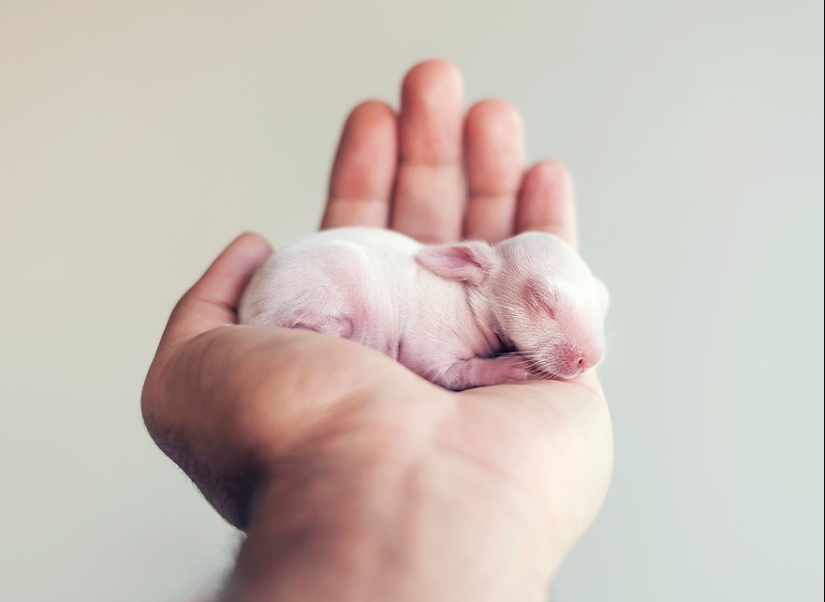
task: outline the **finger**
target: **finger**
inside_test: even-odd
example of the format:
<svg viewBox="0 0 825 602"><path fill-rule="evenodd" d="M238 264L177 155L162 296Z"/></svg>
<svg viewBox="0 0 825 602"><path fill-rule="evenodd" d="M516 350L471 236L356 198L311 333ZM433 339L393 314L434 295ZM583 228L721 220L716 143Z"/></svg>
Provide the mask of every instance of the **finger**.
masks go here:
<svg viewBox="0 0 825 602"><path fill-rule="evenodd" d="M494 243L513 235L517 195L524 168L525 155L522 120L517 110L507 102L499 100L485 100L473 106L466 116L464 143L469 199L465 220L464 237L484 240Z"/></svg>
<svg viewBox="0 0 825 602"><path fill-rule="evenodd" d="M516 219L516 233L530 230L547 232L557 235L576 249L578 245L576 214L572 180L566 168L557 162L547 160L540 162L531 167L524 175L519 195Z"/></svg>
<svg viewBox="0 0 825 602"><path fill-rule="evenodd" d="M459 71L452 64L436 60L419 64L409 71L403 83L399 127L400 162L391 222L392 228L425 242L442 242L459 240L465 195L464 193L461 150L462 114L462 83Z"/></svg>
<svg viewBox="0 0 825 602"><path fill-rule="evenodd" d="M389 218L390 202L397 164L397 120L394 110L384 103L377 101L368 101L356 107L350 114L343 129L330 179L328 201L322 221L321 229L358 225L362 226L387 227Z"/></svg>
<svg viewBox="0 0 825 602"><path fill-rule="evenodd" d="M270 245L261 237L255 234L247 233L235 239L215 260L202 276L181 299L172 313L161 343L163 345L189 339L202 333L220 326L237 323L237 309L242 293L256 269L272 252Z"/></svg>

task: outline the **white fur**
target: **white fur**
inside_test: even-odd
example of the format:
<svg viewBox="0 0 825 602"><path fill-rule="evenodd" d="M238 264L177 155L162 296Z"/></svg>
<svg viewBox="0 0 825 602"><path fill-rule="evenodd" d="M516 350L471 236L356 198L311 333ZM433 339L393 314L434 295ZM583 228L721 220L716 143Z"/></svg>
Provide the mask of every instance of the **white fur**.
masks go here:
<svg viewBox="0 0 825 602"><path fill-rule="evenodd" d="M577 254L557 237L540 233L526 233L493 246L479 242L427 247L399 233L384 229L344 228L313 234L278 251L259 268L243 295L239 310L240 323L306 328L348 338L385 353L431 381L454 390L529 378L533 373L568 378L582 370L570 368L571 354L587 358L584 369L600 361L603 347L602 326L607 306L607 293ZM509 350L519 353L496 355Z"/></svg>

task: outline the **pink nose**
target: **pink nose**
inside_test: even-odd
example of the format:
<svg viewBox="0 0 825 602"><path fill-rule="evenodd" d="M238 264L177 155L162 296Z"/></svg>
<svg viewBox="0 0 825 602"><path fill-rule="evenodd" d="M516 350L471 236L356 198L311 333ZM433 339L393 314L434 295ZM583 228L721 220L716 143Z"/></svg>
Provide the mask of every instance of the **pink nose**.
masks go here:
<svg viewBox="0 0 825 602"><path fill-rule="evenodd" d="M599 362L600 356L596 354L589 354L579 358L578 365L582 372L586 371L596 366Z"/></svg>

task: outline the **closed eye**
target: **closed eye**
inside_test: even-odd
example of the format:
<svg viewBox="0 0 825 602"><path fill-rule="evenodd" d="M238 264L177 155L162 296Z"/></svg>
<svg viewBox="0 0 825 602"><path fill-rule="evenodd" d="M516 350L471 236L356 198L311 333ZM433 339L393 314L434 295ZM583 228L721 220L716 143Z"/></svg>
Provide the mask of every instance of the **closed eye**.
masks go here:
<svg viewBox="0 0 825 602"><path fill-rule="evenodd" d="M558 293L537 281L531 278L524 286L521 292L521 296L531 310L537 313L545 314L555 321L558 305Z"/></svg>

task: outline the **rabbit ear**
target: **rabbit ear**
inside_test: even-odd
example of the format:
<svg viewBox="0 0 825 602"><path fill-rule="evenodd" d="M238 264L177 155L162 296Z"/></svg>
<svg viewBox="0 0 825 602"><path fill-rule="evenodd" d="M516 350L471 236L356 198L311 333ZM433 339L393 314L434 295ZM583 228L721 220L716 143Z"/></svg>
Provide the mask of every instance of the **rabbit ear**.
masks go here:
<svg viewBox="0 0 825 602"><path fill-rule="evenodd" d="M493 268L495 259L492 247L484 242L472 241L453 245L426 247L416 255L416 259L421 265L442 278L464 282L473 285L480 285L486 280Z"/></svg>

